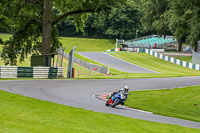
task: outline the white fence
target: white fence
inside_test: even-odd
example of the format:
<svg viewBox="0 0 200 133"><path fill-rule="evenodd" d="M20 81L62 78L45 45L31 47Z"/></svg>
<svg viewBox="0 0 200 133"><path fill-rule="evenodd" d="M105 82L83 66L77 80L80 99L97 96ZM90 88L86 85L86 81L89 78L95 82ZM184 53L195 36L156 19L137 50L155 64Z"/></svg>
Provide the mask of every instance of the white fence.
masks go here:
<svg viewBox="0 0 200 133"><path fill-rule="evenodd" d="M0 66L0 78L63 78L63 68L61 67L56 67L58 68L52 67L26 67L10 66Z"/></svg>
<svg viewBox="0 0 200 133"><path fill-rule="evenodd" d="M17 66L0 66L0 78L17 78Z"/></svg>

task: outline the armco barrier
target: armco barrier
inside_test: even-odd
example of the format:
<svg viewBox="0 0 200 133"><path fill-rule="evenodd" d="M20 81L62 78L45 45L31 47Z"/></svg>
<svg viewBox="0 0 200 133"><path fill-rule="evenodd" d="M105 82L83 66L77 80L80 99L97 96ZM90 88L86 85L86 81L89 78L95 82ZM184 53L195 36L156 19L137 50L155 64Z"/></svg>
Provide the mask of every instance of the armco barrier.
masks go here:
<svg viewBox="0 0 200 133"><path fill-rule="evenodd" d="M109 74L109 68L107 67L105 67L98 65L86 62L75 57L73 59L75 63L79 64L79 65L88 69L93 70L95 69L95 71L106 74ZM63 54L64 58L67 58L68 60L68 55L64 52ZM63 53L59 53L57 54L61 54Z"/></svg>
<svg viewBox="0 0 200 133"><path fill-rule="evenodd" d="M0 78L62 78L63 76L63 68L61 67L56 67L58 68L52 67L26 67L10 66L0 66Z"/></svg>
<svg viewBox="0 0 200 133"><path fill-rule="evenodd" d="M145 49L145 52L144 51L144 50L138 50L138 52L143 53L144 53L148 54L160 59L173 63L177 65L178 65L188 68L196 70L199 70L200 72L200 66L199 64L195 64L188 62L177 59L172 57L161 54L157 52L153 52L155 51L149 49Z"/></svg>
<svg viewBox="0 0 200 133"><path fill-rule="evenodd" d="M0 78L17 78L17 66L0 66Z"/></svg>

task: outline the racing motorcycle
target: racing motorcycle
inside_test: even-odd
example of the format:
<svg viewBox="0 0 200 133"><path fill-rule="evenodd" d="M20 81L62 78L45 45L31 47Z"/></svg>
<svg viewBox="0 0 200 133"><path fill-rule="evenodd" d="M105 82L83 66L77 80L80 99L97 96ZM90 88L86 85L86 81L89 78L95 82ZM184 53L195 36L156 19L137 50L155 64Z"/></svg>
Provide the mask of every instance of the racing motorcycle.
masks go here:
<svg viewBox="0 0 200 133"><path fill-rule="evenodd" d="M124 105L125 100L126 101L128 94L118 93L114 92L116 93L111 94L111 95L108 99L105 104L106 106L110 106L114 108L115 106L120 105L118 104Z"/></svg>

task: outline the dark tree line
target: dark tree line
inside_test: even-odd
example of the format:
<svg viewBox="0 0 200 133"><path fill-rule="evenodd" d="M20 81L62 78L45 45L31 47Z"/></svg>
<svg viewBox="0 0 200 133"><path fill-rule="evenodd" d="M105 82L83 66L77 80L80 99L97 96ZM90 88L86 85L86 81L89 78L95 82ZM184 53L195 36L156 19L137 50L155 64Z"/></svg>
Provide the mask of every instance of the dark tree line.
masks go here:
<svg viewBox="0 0 200 133"><path fill-rule="evenodd" d="M56 25L64 19L69 18L73 19L73 23L74 23L77 30L83 31L84 25L85 27L85 22L90 14L95 13L111 10L111 8L119 6L125 4L126 0L80 0L19 0L1 0L0 5L0 28L4 29L12 33L13 36L7 41L2 43L4 44L2 54L1 56L4 60L5 64L15 65L19 56L21 62L29 54L50 54L55 52L57 48L58 48L62 45L58 38L58 31Z"/></svg>
<svg viewBox="0 0 200 133"><path fill-rule="evenodd" d="M109 38L113 39L117 38L122 39L131 39L135 38L136 30L140 30L141 28L140 17L141 19L141 14L137 8L135 7L133 3L130 3L126 5L123 5L119 8L112 8L111 11L107 12L102 12L99 14L94 14L89 16L87 20L84 28L84 32L78 31L76 31L76 29L72 19L68 18L67 18L58 24L57 25L60 36L84 37L101 38Z"/></svg>
<svg viewBox="0 0 200 133"><path fill-rule="evenodd" d="M14 65L18 56L22 62L28 54L48 54L53 52L62 45L59 40L58 36L88 37L99 38L109 38L113 39L117 38L122 39L131 39L135 38L136 30L139 30L139 34L140 36L152 34L167 35L174 35L178 41L179 45L179 51L181 51L183 42L185 41L194 46L194 50L197 51L197 41L200 40L200 1L196 0L184 0L180 1L174 0L111 0L83 0L85 1L75 0L72 1L66 0L1 0L0 5L0 27L1 31L6 31L13 34L9 41L3 42L4 46L2 56L6 64Z"/></svg>

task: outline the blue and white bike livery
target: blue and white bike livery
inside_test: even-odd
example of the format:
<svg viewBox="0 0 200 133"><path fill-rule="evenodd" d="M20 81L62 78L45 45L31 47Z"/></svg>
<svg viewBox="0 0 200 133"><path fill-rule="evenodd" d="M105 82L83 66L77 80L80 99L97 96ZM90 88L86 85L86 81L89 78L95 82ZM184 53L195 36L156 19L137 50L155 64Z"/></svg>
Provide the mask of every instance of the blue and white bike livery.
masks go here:
<svg viewBox="0 0 200 133"><path fill-rule="evenodd" d="M124 103L126 100L128 96L128 92L127 94L124 94L120 92L116 93L118 92L114 92L109 98L106 103L105 105L107 106L111 105L109 106L114 107L120 104L124 105Z"/></svg>

